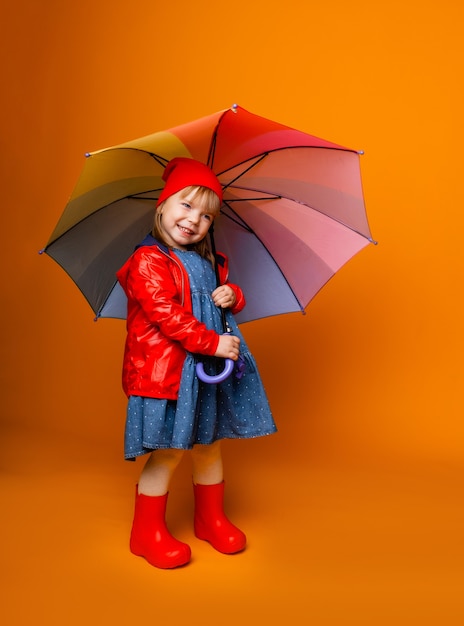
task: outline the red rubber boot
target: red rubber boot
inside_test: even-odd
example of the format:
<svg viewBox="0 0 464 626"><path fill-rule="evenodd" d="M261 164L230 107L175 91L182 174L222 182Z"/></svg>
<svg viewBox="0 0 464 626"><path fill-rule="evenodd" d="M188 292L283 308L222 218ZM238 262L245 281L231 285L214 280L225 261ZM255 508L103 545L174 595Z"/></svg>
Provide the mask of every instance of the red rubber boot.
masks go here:
<svg viewBox="0 0 464 626"><path fill-rule="evenodd" d="M194 484L195 507L194 520L194 531L197 538L208 541L215 549L224 554L231 554L239 552L245 548L246 542L246 537L244 533L230 522L226 516L223 509L224 482L213 485L206 485Z"/></svg>
<svg viewBox="0 0 464 626"><path fill-rule="evenodd" d="M137 487L136 494L135 511L130 540L130 549L133 554L144 557L152 566L164 569L175 568L186 564L190 561L191 551L188 545L177 540L171 535L166 525L165 517L168 494L161 496L150 496L139 494Z"/></svg>

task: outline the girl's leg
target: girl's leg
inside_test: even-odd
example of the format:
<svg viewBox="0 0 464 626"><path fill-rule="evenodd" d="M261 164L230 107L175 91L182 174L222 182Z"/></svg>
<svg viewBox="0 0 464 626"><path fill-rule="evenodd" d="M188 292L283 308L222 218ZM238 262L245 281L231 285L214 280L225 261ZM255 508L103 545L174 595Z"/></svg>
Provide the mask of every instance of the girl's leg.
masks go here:
<svg viewBox="0 0 464 626"><path fill-rule="evenodd" d="M231 523L226 516L223 509L224 488L222 455L219 441L209 445L195 445L192 451L193 475L195 503L194 530L197 537L207 541L217 550L223 553L230 554L238 552L245 548L246 540L244 533Z"/></svg>
<svg viewBox="0 0 464 626"><path fill-rule="evenodd" d="M184 450L175 449L160 449L151 453L143 469L139 479L139 492L149 496L160 496L168 493L170 481L174 472L182 458Z"/></svg>
<svg viewBox="0 0 464 626"><path fill-rule="evenodd" d="M184 565L189 562L191 554L190 546L175 539L170 533L166 525L165 518L169 484L172 475L182 457L183 452L179 450L157 450L151 454L141 474L136 494L135 510L130 542L130 548L133 553L144 558L155 567L164 568L172 568Z"/></svg>
<svg viewBox="0 0 464 626"><path fill-rule="evenodd" d="M194 484L208 485L221 483L223 480L223 467L221 447L221 442L218 441L210 445L195 445L192 450L193 480Z"/></svg>

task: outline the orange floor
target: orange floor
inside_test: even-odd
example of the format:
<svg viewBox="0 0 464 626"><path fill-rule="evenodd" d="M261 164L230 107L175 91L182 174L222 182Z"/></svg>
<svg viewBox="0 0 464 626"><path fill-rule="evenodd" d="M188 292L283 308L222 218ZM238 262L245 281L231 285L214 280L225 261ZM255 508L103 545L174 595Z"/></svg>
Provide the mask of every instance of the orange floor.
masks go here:
<svg viewBox="0 0 464 626"><path fill-rule="evenodd" d="M269 464L253 465L252 442L242 442L243 468L228 479L227 506L230 517L248 533L249 547L242 555L223 556L193 536L191 525L192 507L188 459L184 458L173 483L167 516L172 532L192 546L193 560L187 567L172 571L157 570L130 554L127 547L131 519L133 486L141 465L118 461L115 450L101 453L88 440L70 442L61 434L11 430L4 433L1 478L4 502L2 520L2 623L9 626L28 624L66 625L147 623L244 625L262 623L333 625L462 625L464 621L464 564L462 472L454 474L452 468L404 465L392 471L373 461L341 462L308 460L299 470L291 459L274 459L274 443L269 438ZM282 472L288 472L288 486L274 494L273 484L282 485ZM227 442L224 449L226 459L235 442Z"/></svg>

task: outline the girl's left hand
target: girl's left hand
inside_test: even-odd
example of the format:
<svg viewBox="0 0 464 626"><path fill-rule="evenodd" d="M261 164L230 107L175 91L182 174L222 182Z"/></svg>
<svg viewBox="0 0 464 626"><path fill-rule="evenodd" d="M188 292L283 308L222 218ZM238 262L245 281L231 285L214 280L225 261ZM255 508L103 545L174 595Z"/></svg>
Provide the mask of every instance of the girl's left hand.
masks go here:
<svg viewBox="0 0 464 626"><path fill-rule="evenodd" d="M213 301L215 305L221 308L230 308L234 305L236 300L236 296L234 290L228 285L221 285L213 291L212 296Z"/></svg>

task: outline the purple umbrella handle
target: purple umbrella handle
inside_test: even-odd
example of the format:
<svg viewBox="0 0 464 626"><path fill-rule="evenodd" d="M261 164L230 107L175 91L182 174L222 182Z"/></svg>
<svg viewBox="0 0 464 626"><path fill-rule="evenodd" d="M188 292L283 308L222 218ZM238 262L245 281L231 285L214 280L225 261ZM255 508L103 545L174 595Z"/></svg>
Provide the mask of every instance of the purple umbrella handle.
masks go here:
<svg viewBox="0 0 464 626"><path fill-rule="evenodd" d="M222 372L217 375L209 375L205 373L203 363L199 361L196 365L196 373L199 379L204 382L212 384L220 383L230 376L234 368L234 361L230 359L225 359L225 366Z"/></svg>

